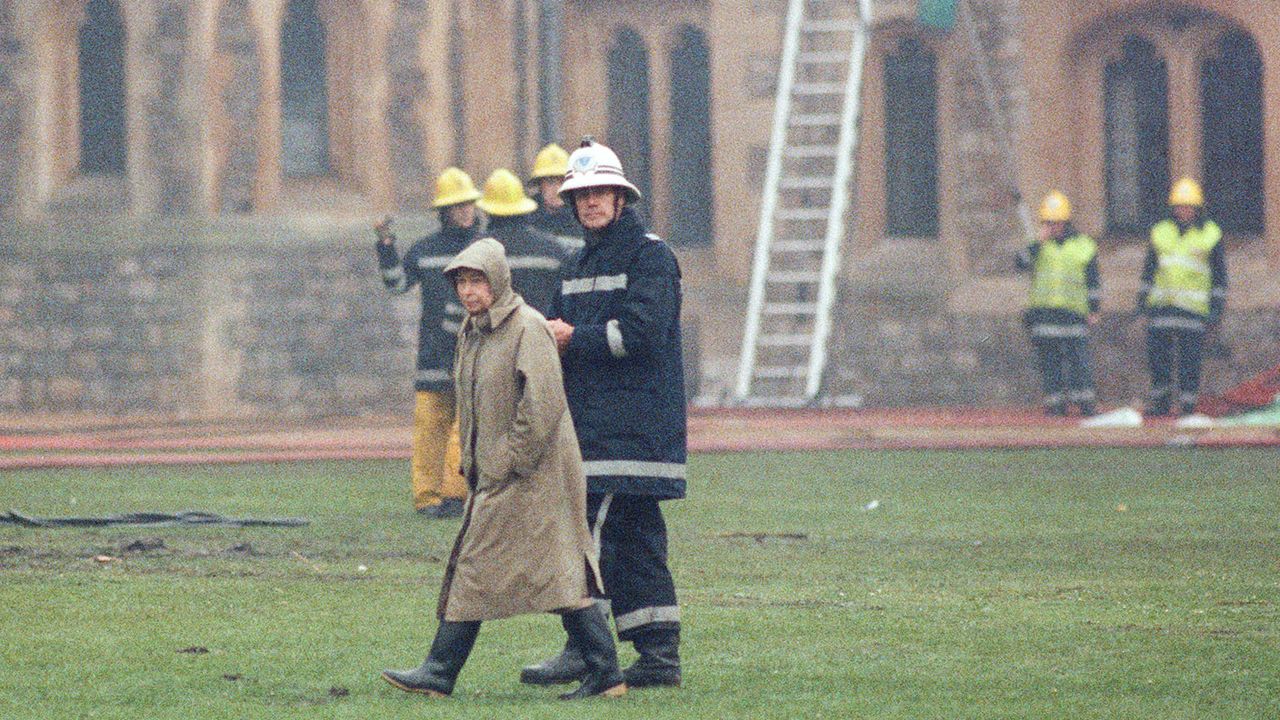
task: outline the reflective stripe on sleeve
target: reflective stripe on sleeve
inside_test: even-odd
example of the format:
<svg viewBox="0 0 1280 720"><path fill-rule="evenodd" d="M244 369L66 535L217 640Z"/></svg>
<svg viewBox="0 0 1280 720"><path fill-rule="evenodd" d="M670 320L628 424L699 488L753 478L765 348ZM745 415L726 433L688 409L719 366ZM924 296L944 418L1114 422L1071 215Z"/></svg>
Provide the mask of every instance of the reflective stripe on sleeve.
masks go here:
<svg viewBox="0 0 1280 720"><path fill-rule="evenodd" d="M616 319L611 319L606 324L606 337L611 354L616 358L625 358L628 354L625 348L620 328L620 322Z"/></svg>

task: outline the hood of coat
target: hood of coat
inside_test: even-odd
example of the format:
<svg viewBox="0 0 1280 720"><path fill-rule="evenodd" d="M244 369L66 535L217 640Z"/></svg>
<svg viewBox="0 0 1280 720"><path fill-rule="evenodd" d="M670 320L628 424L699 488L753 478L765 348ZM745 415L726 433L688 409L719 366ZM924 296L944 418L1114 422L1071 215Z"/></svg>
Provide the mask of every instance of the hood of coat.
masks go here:
<svg viewBox="0 0 1280 720"><path fill-rule="evenodd" d="M482 272L488 280L494 297L494 302L487 312L488 328L496 327L522 303L521 297L512 290L511 273L502 244L493 238L486 237L476 241L456 255L445 268L443 273L452 281L454 272L464 268ZM474 321L474 318L468 318L468 324ZM485 323L480 323L482 330Z"/></svg>

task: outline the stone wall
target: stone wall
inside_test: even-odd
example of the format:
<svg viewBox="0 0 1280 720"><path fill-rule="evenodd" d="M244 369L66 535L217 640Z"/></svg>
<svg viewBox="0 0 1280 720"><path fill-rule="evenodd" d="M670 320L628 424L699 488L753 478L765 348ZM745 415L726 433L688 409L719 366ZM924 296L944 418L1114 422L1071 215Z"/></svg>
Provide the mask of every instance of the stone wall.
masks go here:
<svg viewBox="0 0 1280 720"><path fill-rule="evenodd" d="M222 161L217 187L217 209L226 214L243 214L253 210L255 177L258 159L256 130L260 111L261 81L259 70L259 44L256 33L250 21L251 17L248 0L224 0L218 17L216 43L217 62L224 64L223 81L217 88L218 96L211 99L223 109L226 119L226 154Z"/></svg>
<svg viewBox="0 0 1280 720"><path fill-rule="evenodd" d="M400 0L396 5L393 28L388 45L388 72L391 90L386 116L389 139L389 154L398 206L402 208L429 208L430 198L430 179L425 163L425 142L417 106L426 92L427 78L422 69L419 51L422 28L428 23L426 5L423 0Z"/></svg>
<svg viewBox="0 0 1280 720"><path fill-rule="evenodd" d="M18 167L17 150L20 146L21 120L21 99L17 77L22 45L15 32L16 27L14 0L0 0L0 149L0 195L0 220L11 217L14 212Z"/></svg>
<svg viewBox="0 0 1280 720"><path fill-rule="evenodd" d="M837 327L825 390L830 396L861 396L864 406L893 407L920 405L971 405L988 406L1037 404L1041 396L1036 359L1020 315L963 315L927 301L909 305L890 299L865 299L862 305L846 304ZM1222 345L1207 345L1202 391L1207 394L1222 392L1280 362L1280 308L1257 308L1227 312L1221 332ZM1145 323L1126 313L1104 313L1091 335L1091 348L1100 403L1104 406L1141 405L1150 385L1146 362Z"/></svg>
<svg viewBox="0 0 1280 720"><path fill-rule="evenodd" d="M401 412L410 408L417 325L416 295L391 298L383 289L369 243L357 230L343 237L318 240L275 228L136 229L147 237L111 250L48 241L46 234L0 224L0 412L89 412L113 415L143 413L182 417L297 414L303 415ZM188 237L184 245L168 244L171 237Z"/></svg>
<svg viewBox="0 0 1280 720"><path fill-rule="evenodd" d="M198 103L191 102L193 77L190 26L193 14L186 0L165 0L156 4L154 21L143 42L144 63L154 80L145 86L149 91L143 98L147 139L144 150L146 160L156 183L154 210L161 215L182 215L192 211L197 190L198 158L190 149L198 146L198 130L195 123Z"/></svg>
<svg viewBox="0 0 1280 720"><path fill-rule="evenodd" d="M417 291L394 301L382 286L370 243L345 243L334 246L308 248L306 252L259 251L241 262L237 295L243 309L241 317L225 326L227 347L242 359L235 386L235 397L243 409L306 415L376 413L407 406L411 395L417 332Z"/></svg>
<svg viewBox="0 0 1280 720"><path fill-rule="evenodd" d="M190 273L192 254L183 250L115 252L76 248L58 252L30 253L9 247L0 249L4 269L0 270L0 409L20 411L94 411L108 413L147 411L182 414L191 403L200 370L192 318L198 315L200 301L193 289Z"/></svg>
<svg viewBox="0 0 1280 720"><path fill-rule="evenodd" d="M1018 213L1018 181L1014 167L1018 137L1026 119L1026 94L1021 85L1021 49L1018 34L1020 0L968 0L960 12L972 10L973 15L960 18L953 32L954 41L963 49L949 79L956 84L956 144L947 151L953 155L956 175L954 227L967 251L967 265L980 275L1010 271L1004 252L992 253L992 248L1008 248L1009 239L1023 236ZM989 105L979 73L984 65L991 82L995 112Z"/></svg>

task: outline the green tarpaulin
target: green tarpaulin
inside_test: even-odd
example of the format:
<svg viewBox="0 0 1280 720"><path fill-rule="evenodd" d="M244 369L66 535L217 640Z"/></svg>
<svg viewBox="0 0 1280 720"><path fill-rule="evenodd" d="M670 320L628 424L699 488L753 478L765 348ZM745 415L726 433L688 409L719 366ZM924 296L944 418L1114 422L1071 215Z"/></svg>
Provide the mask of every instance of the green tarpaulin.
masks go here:
<svg viewBox="0 0 1280 720"><path fill-rule="evenodd" d="M957 0L919 0L918 11L919 21L924 25L944 30L950 30L956 22Z"/></svg>

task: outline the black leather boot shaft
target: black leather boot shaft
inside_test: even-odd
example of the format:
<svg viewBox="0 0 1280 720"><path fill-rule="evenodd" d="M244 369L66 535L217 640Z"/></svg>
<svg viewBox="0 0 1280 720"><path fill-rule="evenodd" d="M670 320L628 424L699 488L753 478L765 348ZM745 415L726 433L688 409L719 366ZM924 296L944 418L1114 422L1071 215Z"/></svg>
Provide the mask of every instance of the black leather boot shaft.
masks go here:
<svg viewBox="0 0 1280 720"><path fill-rule="evenodd" d="M616 647L605 616L598 606L594 605L562 615L562 623L570 639L569 643L578 648L586 669L582 684L572 692L561 695L561 699L571 700L600 695L618 697L626 693L626 687L623 675L619 668Z"/></svg>
<svg viewBox="0 0 1280 720"><path fill-rule="evenodd" d="M679 653L679 625L672 627L665 627L646 629L635 635L632 641L639 655L638 659L623 672L629 687L680 686L682 681Z"/></svg>
<svg viewBox="0 0 1280 720"><path fill-rule="evenodd" d="M480 626L480 622L459 622L441 621L428 656L418 668L404 671L384 670L381 676L389 683L405 691L447 696L452 693L456 680L474 645Z"/></svg>
<svg viewBox="0 0 1280 720"><path fill-rule="evenodd" d="M536 685L549 685L564 684L582 680L586 676L587 667L578 648L574 644L571 637L560 654L536 664L522 668L520 679L521 683Z"/></svg>

